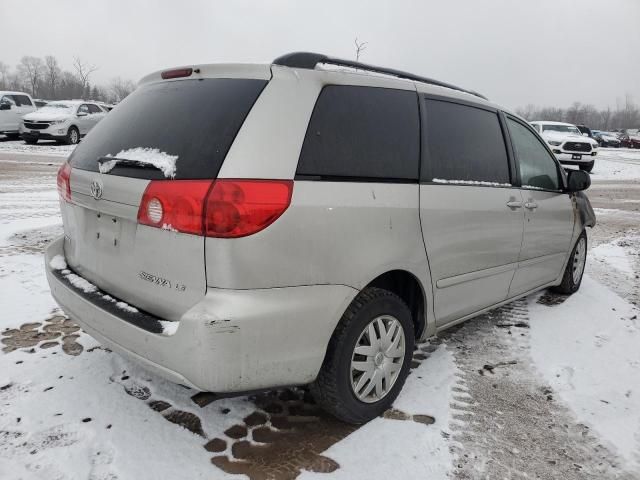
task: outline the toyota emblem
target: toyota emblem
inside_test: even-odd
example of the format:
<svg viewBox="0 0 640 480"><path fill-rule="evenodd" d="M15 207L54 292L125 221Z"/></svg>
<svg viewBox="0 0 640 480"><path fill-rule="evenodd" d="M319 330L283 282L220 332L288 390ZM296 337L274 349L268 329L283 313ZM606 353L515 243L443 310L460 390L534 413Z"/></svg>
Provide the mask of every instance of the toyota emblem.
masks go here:
<svg viewBox="0 0 640 480"><path fill-rule="evenodd" d="M103 188L101 183L97 180L92 180L90 188L91 194L94 199L98 200L102 197L103 193Z"/></svg>

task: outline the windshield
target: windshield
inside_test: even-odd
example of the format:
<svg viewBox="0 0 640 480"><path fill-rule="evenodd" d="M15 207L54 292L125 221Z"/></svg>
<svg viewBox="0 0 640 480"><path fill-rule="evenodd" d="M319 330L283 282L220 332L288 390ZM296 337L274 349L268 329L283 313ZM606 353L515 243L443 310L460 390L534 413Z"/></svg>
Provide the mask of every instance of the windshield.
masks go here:
<svg viewBox="0 0 640 480"><path fill-rule="evenodd" d="M543 125L543 131L552 131L566 133L571 133L581 135L580 131L574 126L570 125L560 125L550 124L548 125Z"/></svg>
<svg viewBox="0 0 640 480"><path fill-rule="evenodd" d="M49 103L39 109L39 113L54 113L58 114L73 113L74 107L73 105L58 103Z"/></svg>

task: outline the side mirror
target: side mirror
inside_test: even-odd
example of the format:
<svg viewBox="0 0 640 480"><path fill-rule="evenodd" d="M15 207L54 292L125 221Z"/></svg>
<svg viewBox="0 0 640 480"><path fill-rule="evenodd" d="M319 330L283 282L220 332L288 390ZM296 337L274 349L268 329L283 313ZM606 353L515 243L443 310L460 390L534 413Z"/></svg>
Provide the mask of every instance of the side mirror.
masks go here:
<svg viewBox="0 0 640 480"><path fill-rule="evenodd" d="M590 175L585 172L581 170L567 170L567 192L575 192L585 190L591 185L591 180Z"/></svg>
<svg viewBox="0 0 640 480"><path fill-rule="evenodd" d="M10 103L0 103L0 110L10 110L12 106Z"/></svg>
<svg viewBox="0 0 640 480"><path fill-rule="evenodd" d="M77 112L77 117L83 117L89 115L85 112L79 112L81 111Z"/></svg>

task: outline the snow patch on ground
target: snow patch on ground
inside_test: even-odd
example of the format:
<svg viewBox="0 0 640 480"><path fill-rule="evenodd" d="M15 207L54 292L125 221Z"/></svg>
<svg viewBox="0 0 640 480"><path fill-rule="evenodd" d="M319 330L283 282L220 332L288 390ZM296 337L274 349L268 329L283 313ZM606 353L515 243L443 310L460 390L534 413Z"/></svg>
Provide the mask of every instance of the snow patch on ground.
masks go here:
<svg viewBox="0 0 640 480"><path fill-rule="evenodd" d="M605 148L600 148L598 154L595 158L595 162L591 177L593 182L612 180L635 180L640 179L640 150Z"/></svg>
<svg viewBox="0 0 640 480"><path fill-rule="evenodd" d="M446 479L451 469L452 459L447 438L451 418L450 407L456 371L452 354L442 345L410 374L400 395L392 407L408 414L425 414L436 418L436 423L426 426L416 422L375 418L323 453L340 464L340 468L331 474L332 479L355 479L369 480L373 478L406 479ZM317 479L326 478L327 474L305 472L298 479Z"/></svg>
<svg viewBox="0 0 640 480"><path fill-rule="evenodd" d="M29 145L20 140L13 141L0 141L0 153L4 153L34 155L58 156L63 157L68 157L77 145L60 145L53 142L40 142L35 145Z"/></svg>
<svg viewBox="0 0 640 480"><path fill-rule="evenodd" d="M631 260L626 251L626 250L620 243L624 243L624 240L617 240L609 243L602 244L591 249L589 254L596 260L605 263L629 277L633 277L635 274Z"/></svg>
<svg viewBox="0 0 640 480"><path fill-rule="evenodd" d="M585 275L579 291L560 304L552 307L535 303L535 295L529 302L531 333L531 352L534 362L553 389L573 411L579 420L591 426L603 438L616 448L618 452L629 464L631 470L640 470L640 362L640 323L638 310L604 286Z"/></svg>
<svg viewBox="0 0 640 480"><path fill-rule="evenodd" d="M176 163L178 159L177 155L170 155L155 148L148 148L140 147L136 148L123 150L114 155L106 155L106 157L112 157L115 159L98 163L100 173L107 173L111 171L120 160L129 160L134 161L142 165L151 165L161 170L166 178L174 178L176 173Z"/></svg>

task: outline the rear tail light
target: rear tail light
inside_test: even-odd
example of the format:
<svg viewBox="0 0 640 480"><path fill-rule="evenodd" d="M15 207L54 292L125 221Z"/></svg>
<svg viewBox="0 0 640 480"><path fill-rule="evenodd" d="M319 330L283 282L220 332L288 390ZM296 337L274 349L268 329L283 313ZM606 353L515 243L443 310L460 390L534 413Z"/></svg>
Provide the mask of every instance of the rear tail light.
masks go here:
<svg viewBox="0 0 640 480"><path fill-rule="evenodd" d="M203 228L202 223L204 202L211 185L211 181L189 180L174 181L170 180L162 180L160 181L151 181L144 192L138 213L138 222L144 225L175 230L186 233L202 235Z"/></svg>
<svg viewBox="0 0 640 480"><path fill-rule="evenodd" d="M208 196L205 217L205 234L210 237L233 238L251 235L262 230L271 224L284 213L290 204L293 186L293 181L271 180L224 180L215 180Z"/></svg>
<svg viewBox="0 0 640 480"><path fill-rule="evenodd" d="M267 227L286 211L290 203L294 183L289 180L235 180L223 179L214 181L186 180L173 180L151 181L145 191L138 211L138 222L143 225L174 230L185 233L223 238L235 238L251 235L260 231Z"/></svg>
<svg viewBox="0 0 640 480"><path fill-rule="evenodd" d="M70 163L66 162L59 168L57 175L57 188L60 198L67 202L71 202L70 178L71 168Z"/></svg>

